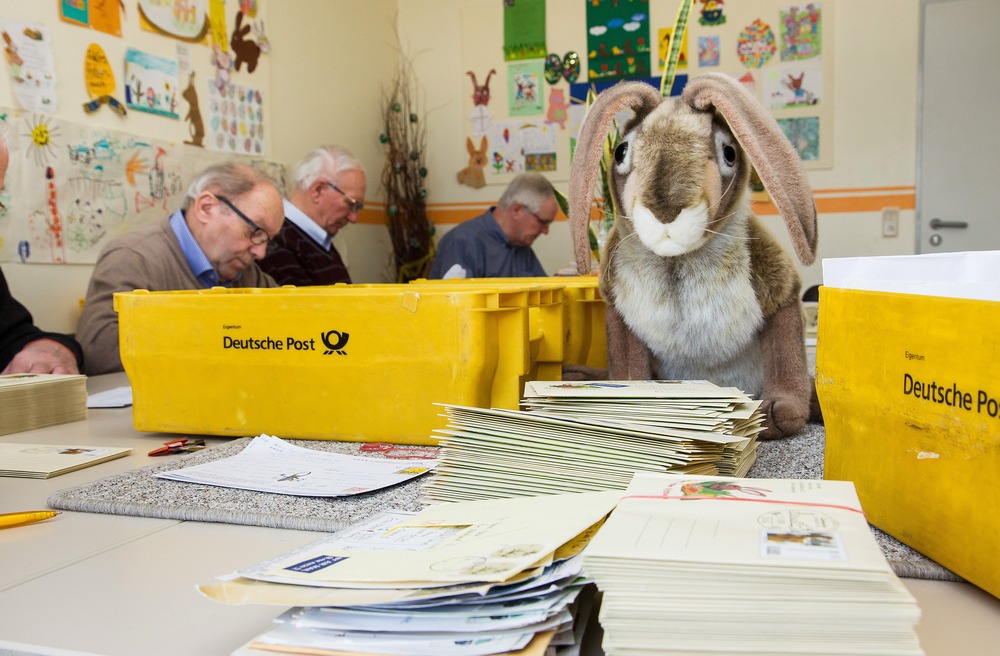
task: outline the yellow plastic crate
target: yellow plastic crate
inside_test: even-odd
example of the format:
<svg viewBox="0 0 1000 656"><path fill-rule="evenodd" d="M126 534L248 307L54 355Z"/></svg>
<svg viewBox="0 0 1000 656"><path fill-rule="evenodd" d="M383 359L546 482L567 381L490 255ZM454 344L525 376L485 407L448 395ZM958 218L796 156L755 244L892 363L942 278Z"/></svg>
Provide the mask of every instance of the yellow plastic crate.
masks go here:
<svg viewBox="0 0 1000 656"><path fill-rule="evenodd" d="M562 319L558 323L546 316L542 316L542 329L552 333L560 323L563 336L562 355L561 359L562 365L582 365L599 368L607 367L607 346L605 316L605 304L600 292L596 276L560 276L554 277L490 278L435 280L422 279L411 283L436 285L453 283L484 287L493 286L544 286L563 289Z"/></svg>
<svg viewBox="0 0 1000 656"><path fill-rule="evenodd" d="M133 419L138 430L240 436L267 432L285 438L379 441L407 444L436 444L431 432L446 425L437 403L517 409L524 382L530 378L526 293L522 291L386 288L329 287L148 292L143 290L116 294L122 360L133 388Z"/></svg>
<svg viewBox="0 0 1000 656"><path fill-rule="evenodd" d="M1000 468L1000 383L997 376L1000 342L994 329L1000 322L1000 303L993 302L823 287L820 291L817 349L817 391L826 424L825 478L854 481L867 517L874 525L996 596L1000 596L1000 574L993 556L1000 551L1000 490L991 479Z"/></svg>

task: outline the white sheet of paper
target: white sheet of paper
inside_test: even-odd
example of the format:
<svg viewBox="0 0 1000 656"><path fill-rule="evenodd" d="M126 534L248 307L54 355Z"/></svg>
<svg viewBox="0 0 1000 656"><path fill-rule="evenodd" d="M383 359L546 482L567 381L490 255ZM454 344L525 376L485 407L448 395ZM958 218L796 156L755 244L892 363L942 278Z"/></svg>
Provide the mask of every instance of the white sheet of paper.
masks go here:
<svg viewBox="0 0 1000 656"><path fill-rule="evenodd" d="M370 458L332 453L294 446L279 438L263 434L253 439L244 450L234 456L195 466L159 473L157 477L172 480L290 495L326 497L347 496L367 492L400 483L432 470L437 464L436 460L405 460L382 458Z"/></svg>
<svg viewBox="0 0 1000 656"><path fill-rule="evenodd" d="M1000 265L1000 251L974 251L968 252L845 258L824 258L822 262L824 285L837 288L927 295L981 300L1000 301L1000 285L996 281L995 273Z"/></svg>
<svg viewBox="0 0 1000 656"><path fill-rule="evenodd" d="M127 407L132 405L132 390L130 386L121 386L115 388L89 395L87 405L88 408L110 408Z"/></svg>

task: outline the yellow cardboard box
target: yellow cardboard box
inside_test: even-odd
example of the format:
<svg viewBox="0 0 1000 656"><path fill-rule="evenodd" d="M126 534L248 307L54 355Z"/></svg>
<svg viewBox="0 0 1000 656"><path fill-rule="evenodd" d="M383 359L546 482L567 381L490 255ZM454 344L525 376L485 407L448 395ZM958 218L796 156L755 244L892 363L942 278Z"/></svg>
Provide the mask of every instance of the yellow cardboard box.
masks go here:
<svg viewBox="0 0 1000 656"><path fill-rule="evenodd" d="M1000 550L1000 362L1000 303L993 302L822 287L820 292L817 349L817 389L826 427L825 478L853 481L870 522L995 596L1000 596L1000 572L995 559Z"/></svg>
<svg viewBox="0 0 1000 656"><path fill-rule="evenodd" d="M197 291L117 293L114 302L119 315L120 347L124 367L132 385L134 423L138 430L240 436L267 433L286 438L376 441L412 444L436 444L431 431L446 426L439 403L516 409L530 371L529 305L537 300L521 289L432 289L389 286L379 289L336 286L269 289L215 289Z"/></svg>

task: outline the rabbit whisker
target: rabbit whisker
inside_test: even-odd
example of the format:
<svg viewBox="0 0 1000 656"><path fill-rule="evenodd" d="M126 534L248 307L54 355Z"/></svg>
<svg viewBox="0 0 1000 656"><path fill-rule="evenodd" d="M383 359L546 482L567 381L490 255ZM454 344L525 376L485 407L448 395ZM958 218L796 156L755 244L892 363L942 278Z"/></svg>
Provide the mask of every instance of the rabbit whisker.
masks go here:
<svg viewBox="0 0 1000 656"><path fill-rule="evenodd" d="M736 240L750 241L758 238L752 237L742 237L721 232L711 230L707 228L702 229L706 232L721 236L730 238Z"/></svg>

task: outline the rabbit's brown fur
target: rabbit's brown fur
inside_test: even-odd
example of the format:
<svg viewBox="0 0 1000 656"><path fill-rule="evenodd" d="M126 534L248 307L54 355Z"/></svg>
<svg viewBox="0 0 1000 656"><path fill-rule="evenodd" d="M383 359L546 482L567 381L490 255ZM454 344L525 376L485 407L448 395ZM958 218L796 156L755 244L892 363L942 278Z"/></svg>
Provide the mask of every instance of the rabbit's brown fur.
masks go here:
<svg viewBox="0 0 1000 656"><path fill-rule="evenodd" d="M723 75L711 74L692 80L682 97L665 99L644 83L622 83L600 95L584 121L570 180L570 217L580 274L590 271L586 232L597 164L612 117L623 107L632 107L637 114L623 129L623 140L614 157L611 189L618 216L601 261L601 288L608 305L609 378L615 379L664 378L706 379L721 385L735 386L760 399L767 423L763 437L778 437L798 432L809 418L812 387L806 364L799 274L789 255L751 212L748 183L751 165L756 167L784 218L798 255L807 264L814 258L816 241L815 207L797 156L772 118L738 83Z"/></svg>

